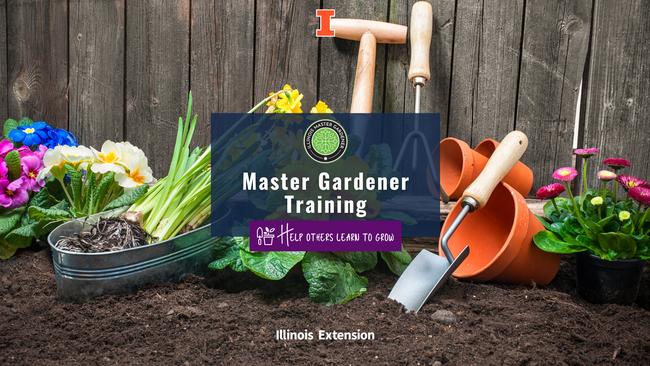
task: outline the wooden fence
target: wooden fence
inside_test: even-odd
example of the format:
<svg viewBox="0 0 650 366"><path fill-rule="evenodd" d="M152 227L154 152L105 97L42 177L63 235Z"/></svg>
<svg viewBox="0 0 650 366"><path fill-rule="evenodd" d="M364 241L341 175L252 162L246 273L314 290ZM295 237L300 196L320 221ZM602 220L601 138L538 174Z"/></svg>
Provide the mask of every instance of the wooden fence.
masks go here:
<svg viewBox="0 0 650 366"><path fill-rule="evenodd" d="M200 123L197 144L208 144L210 112L242 112L287 82L304 93L304 106L311 106L322 98L337 112L348 112L354 81L358 42L314 37L318 24L316 8L335 9L337 18L362 18L408 25L413 0L222 0L1 0L0 9L0 86L0 115L15 119L25 116L71 130L83 144L99 147L104 140L128 140L145 150L158 178L164 174L169 163L178 117L184 115L188 90L192 90ZM441 113L441 135L465 139L472 147L485 138L501 139L514 128L526 132L531 142L522 160L535 171L535 189L552 181L551 173L560 166L580 165L571 158L575 130L579 147L597 147L602 151L588 168L591 185L596 183L595 172L605 157L626 157L634 164L627 172L648 178L650 143L650 2L643 0L431 0L434 11L434 31L431 54L432 77L422 94L422 111ZM414 92L406 77L410 60L408 45L378 45L373 111L389 113L413 112ZM580 123L575 129L576 107L581 90Z"/></svg>

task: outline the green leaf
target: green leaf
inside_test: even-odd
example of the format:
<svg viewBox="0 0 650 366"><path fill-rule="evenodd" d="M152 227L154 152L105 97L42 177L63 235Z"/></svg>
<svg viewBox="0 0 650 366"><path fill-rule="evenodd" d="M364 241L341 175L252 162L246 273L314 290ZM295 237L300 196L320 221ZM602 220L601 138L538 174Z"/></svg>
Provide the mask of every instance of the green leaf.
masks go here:
<svg viewBox="0 0 650 366"><path fill-rule="evenodd" d="M130 206L138 200L142 196L148 191L149 187L147 184L143 184L117 198L109 203L104 207L102 211L105 211L125 206Z"/></svg>
<svg viewBox="0 0 650 366"><path fill-rule="evenodd" d="M627 220L624 225L623 225L619 227L619 231L624 234L630 235L631 234L634 232L635 226L632 221L633 220Z"/></svg>
<svg viewBox="0 0 650 366"><path fill-rule="evenodd" d="M543 250L548 252L564 254L578 252L583 251L587 248L582 248L582 250L570 245L566 242L562 241L557 235L552 232L548 231L539 231L534 235L533 240L538 247Z"/></svg>
<svg viewBox="0 0 650 366"><path fill-rule="evenodd" d="M32 237L35 238L48 233L56 227L54 224L49 230L43 227L50 222L46 221L40 221L27 225L18 227L9 233L6 238L10 243L15 240L21 240L17 237L25 237L30 238L30 243Z"/></svg>
<svg viewBox="0 0 650 366"><path fill-rule="evenodd" d="M114 181L114 177L115 173L112 171L105 175L94 191L92 195L92 200L90 204L89 209L93 212L100 212L100 204L104 199L111 185Z"/></svg>
<svg viewBox="0 0 650 366"><path fill-rule="evenodd" d="M603 259L613 260L620 259L626 259L633 258L636 252L636 243L635 239L627 235L620 233L600 233L598 236L598 242L603 250L608 254L600 257Z"/></svg>
<svg viewBox="0 0 650 366"><path fill-rule="evenodd" d="M590 251L594 253L598 253L601 252L601 248L596 241L592 239L585 235L578 235L576 239L581 243Z"/></svg>
<svg viewBox="0 0 650 366"><path fill-rule="evenodd" d="M55 220L72 218L70 211L66 210L59 209L54 207L46 209L40 207L32 206L28 210L30 217L35 220Z"/></svg>
<svg viewBox="0 0 650 366"><path fill-rule="evenodd" d="M4 239L0 238L0 259L5 260L9 259L10 257L14 255L17 249L17 248L14 247L9 245Z"/></svg>
<svg viewBox="0 0 650 366"><path fill-rule="evenodd" d="M23 117L18 123L19 126L28 126L34 123L29 117Z"/></svg>
<svg viewBox="0 0 650 366"><path fill-rule="evenodd" d="M551 224L546 220L542 218L535 214L536 217L542 224L546 229L547 230L551 230ZM547 216L548 218L548 215Z"/></svg>
<svg viewBox="0 0 650 366"><path fill-rule="evenodd" d="M543 209L544 215L551 221L553 216L560 217L558 216L562 213L556 211L552 201L550 200L544 204ZM561 211L562 209L558 207Z"/></svg>
<svg viewBox="0 0 650 366"><path fill-rule="evenodd" d="M579 196L579 207L582 207L584 202L588 202L594 197L599 193L596 190L592 189L588 189Z"/></svg>
<svg viewBox="0 0 650 366"><path fill-rule="evenodd" d="M599 226L604 228L611 220L617 217L617 215L611 215L601 220L597 223Z"/></svg>
<svg viewBox="0 0 650 366"><path fill-rule="evenodd" d="M18 121L17 121L13 119L7 119L4 125L3 131L4 135L8 140L9 138L9 134L12 130L16 129L19 125Z"/></svg>
<svg viewBox="0 0 650 366"><path fill-rule="evenodd" d="M417 221L407 214L402 212L394 211L380 211L379 216L380 217L385 220L390 220L401 221L403 224L408 225L413 225L417 224Z"/></svg>
<svg viewBox="0 0 650 366"><path fill-rule="evenodd" d="M576 217L570 216L564 220L564 229L574 234L583 234L584 230L581 225L579 221Z"/></svg>
<svg viewBox="0 0 650 366"><path fill-rule="evenodd" d="M603 228L603 232L618 232L620 227L620 226L617 221L610 221L610 222L606 224Z"/></svg>
<svg viewBox="0 0 650 366"><path fill-rule="evenodd" d="M8 233L13 230L16 225L20 220L22 214L25 210L13 210L0 214L0 235L4 235Z"/></svg>
<svg viewBox="0 0 650 366"><path fill-rule="evenodd" d="M302 264L302 268L306 279L309 284L309 295L313 302L317 303L324 302L328 305L337 304L342 304L352 299L367 293L366 287L368 282L367 278L357 275L349 263L345 263L332 254L325 252L308 252L304 257Z"/></svg>
<svg viewBox="0 0 650 366"><path fill-rule="evenodd" d="M259 276L266 279L277 280L283 278L289 271L292 268L303 259L305 252L295 252L291 251L275 252L248 252L240 249L240 253L243 264L254 273Z"/></svg>
<svg viewBox="0 0 650 366"><path fill-rule="evenodd" d="M377 252L367 251L361 252L332 252L334 255L343 261L350 264L354 270L358 273L373 269L377 263Z"/></svg>
<svg viewBox="0 0 650 366"><path fill-rule="evenodd" d="M249 270L243 263L241 258L240 249L233 237L222 237L215 243L214 252L214 256L216 260L209 264L209 268L214 270L219 269L225 269L228 265L232 269L238 272L243 272Z"/></svg>
<svg viewBox="0 0 650 366"><path fill-rule="evenodd" d="M389 176L392 172L392 156L390 147L385 143L377 145L371 145L368 153L363 161L367 163L369 167L369 174L375 173L381 177L385 177Z"/></svg>
<svg viewBox="0 0 650 366"><path fill-rule="evenodd" d="M70 209L70 205L68 201L67 200L63 200L52 206L50 207L54 209L64 210L68 210Z"/></svg>
<svg viewBox="0 0 650 366"><path fill-rule="evenodd" d="M411 262L412 259L409 253L402 247L402 251L398 252L389 251L385 252L380 252L380 254L383 259L387 264L390 270L397 275L400 276Z"/></svg>
<svg viewBox="0 0 650 366"><path fill-rule="evenodd" d="M95 172L94 174L89 168L86 172L87 176L87 184L84 188L85 192L83 195L83 212L89 215L93 214L96 212L91 212L90 208L90 204L92 201L92 197L95 192L96 186L97 185Z"/></svg>
<svg viewBox="0 0 650 366"><path fill-rule="evenodd" d="M10 235L13 233L10 233L6 238L7 244L12 247L17 248L26 248L30 246L32 242L32 237L30 236L14 235Z"/></svg>
<svg viewBox="0 0 650 366"><path fill-rule="evenodd" d="M596 238L597 235L603 231L602 227L595 222L591 220L586 220L585 222L585 226L586 226L589 232L586 234L592 238Z"/></svg>
<svg viewBox="0 0 650 366"><path fill-rule="evenodd" d="M30 207L34 207L49 208L51 204L50 201L49 195L49 191L47 187L44 187L30 200L29 205Z"/></svg>
<svg viewBox="0 0 650 366"><path fill-rule="evenodd" d="M72 188L72 198L74 203L74 207L79 210L81 209L82 191L82 184L83 186L82 180L81 173L77 171L73 165L66 163L65 168L66 172L70 179L70 184Z"/></svg>
<svg viewBox="0 0 650 366"><path fill-rule="evenodd" d="M7 165L9 178L10 181L13 181L21 177L21 161L20 156L18 150L15 150L8 152L4 159Z"/></svg>
<svg viewBox="0 0 650 366"><path fill-rule="evenodd" d="M238 236L234 237L235 242L240 249L247 252L251 252L250 251L249 247L250 239L249 237L236 237ZM249 230L245 231L248 232L248 231Z"/></svg>

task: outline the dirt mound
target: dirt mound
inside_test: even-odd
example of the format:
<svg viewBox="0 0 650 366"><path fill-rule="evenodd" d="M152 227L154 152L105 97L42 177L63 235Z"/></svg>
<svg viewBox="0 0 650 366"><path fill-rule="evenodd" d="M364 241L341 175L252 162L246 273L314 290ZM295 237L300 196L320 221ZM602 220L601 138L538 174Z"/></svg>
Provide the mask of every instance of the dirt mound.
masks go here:
<svg viewBox="0 0 650 366"><path fill-rule="evenodd" d="M0 362L11 364L86 364L90 363L177 364L181 365L214 364L266 365L271 364L438 365L503 364L507 365L592 364L642 365L650 361L650 314L648 308L650 270L647 265L640 295L635 306L593 305L579 299L574 288L574 258L566 255L557 277L549 286L534 288L500 285L464 283L452 278L417 315L402 313L400 303L385 299L397 278L383 267L365 274L369 280L367 295L340 306L326 306L309 302L307 283L300 276L290 276L280 281L265 281L251 274L222 271L207 279L188 275L181 284L152 284L131 295L105 296L82 305L58 303L51 252L24 250L6 262L0 263ZM319 340L319 330L325 333L374 334L375 340ZM277 340L281 330L314 335L312 340Z"/></svg>

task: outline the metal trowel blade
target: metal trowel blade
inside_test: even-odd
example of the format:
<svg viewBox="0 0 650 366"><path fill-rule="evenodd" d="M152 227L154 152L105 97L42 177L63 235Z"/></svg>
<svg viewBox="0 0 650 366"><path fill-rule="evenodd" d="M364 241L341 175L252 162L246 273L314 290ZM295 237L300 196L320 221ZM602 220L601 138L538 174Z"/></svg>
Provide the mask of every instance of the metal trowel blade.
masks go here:
<svg viewBox="0 0 650 366"><path fill-rule="evenodd" d="M400 277L393 288L388 297L399 302L404 305L407 312L412 311L416 314L426 302L430 296L440 289L445 282L465 259L469 254L469 246L466 246L456 257L454 261L450 264L445 257L437 255L425 249L421 251L409 265Z"/></svg>

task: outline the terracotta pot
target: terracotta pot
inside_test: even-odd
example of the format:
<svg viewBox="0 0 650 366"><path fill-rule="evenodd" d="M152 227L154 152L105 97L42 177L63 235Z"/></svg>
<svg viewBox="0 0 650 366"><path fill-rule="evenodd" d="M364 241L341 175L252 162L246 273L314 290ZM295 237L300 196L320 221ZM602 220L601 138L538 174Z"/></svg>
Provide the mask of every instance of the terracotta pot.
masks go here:
<svg viewBox="0 0 650 366"><path fill-rule="evenodd" d="M508 184L501 182L496 187L485 207L467 215L448 242L452 254L456 256L466 245L470 245L470 253L453 275L458 278L469 281L482 282L492 281L500 283L532 285L532 281L538 285L546 285L553 279L559 269L561 256L557 254L544 252L535 245L532 239L535 233L545 229L529 209L523 196ZM443 226L441 237L461 211L460 200L452 209ZM439 248L441 254L443 249Z"/></svg>
<svg viewBox="0 0 650 366"><path fill-rule="evenodd" d="M508 184L520 193L525 198L529 194L533 184L533 174L532 170L520 161L518 161L508 174L504 177L503 181ZM479 143L474 150L479 153L489 158L500 143L491 139L487 139Z"/></svg>
<svg viewBox="0 0 650 366"><path fill-rule="evenodd" d="M481 154L471 149L468 144L461 140L453 138L447 138L442 140L436 149L432 154L435 159L439 154L440 184L445 192L449 196L450 200L456 200L461 197L465 189L476 179L487 163L488 158ZM430 193L435 197L439 197L439 194L433 181L431 173L429 168L427 168L427 181Z"/></svg>

